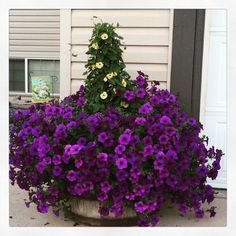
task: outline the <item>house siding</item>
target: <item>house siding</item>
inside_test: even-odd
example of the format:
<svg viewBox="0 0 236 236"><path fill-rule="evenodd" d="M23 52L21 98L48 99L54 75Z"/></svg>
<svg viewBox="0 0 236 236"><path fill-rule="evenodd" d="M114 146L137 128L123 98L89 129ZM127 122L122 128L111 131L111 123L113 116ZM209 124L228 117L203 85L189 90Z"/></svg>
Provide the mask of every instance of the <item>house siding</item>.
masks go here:
<svg viewBox="0 0 236 236"><path fill-rule="evenodd" d="M133 79L137 74L137 70L140 70L149 75L149 80L156 80L161 82L161 88L169 88L170 80L171 48L172 43L173 17L173 10L167 9L154 9L150 10L146 9L92 9L73 9L69 10L60 10L68 13L64 14L68 19L64 21L71 25L66 25L62 22L61 27L67 29L65 32L68 32L68 27L69 29L71 37L66 41L62 40L61 45L61 57L68 57L68 52L70 55L70 71L65 72L63 68L63 64L61 64L61 73L68 78L60 78L66 83L70 83L69 89L66 91L62 91L62 97L70 94L78 90L79 86L83 83L84 79L83 73L85 70L84 66L87 61L87 55L85 54L88 48L89 40L92 34L93 21L91 17L96 16L104 20L102 21L116 24L118 21L120 26L116 31L124 38L123 42L127 48L124 53L124 60L126 64L126 69ZM61 28L61 39L63 36L64 32ZM66 48L69 43L70 49ZM66 65L66 70L68 70L68 65Z"/></svg>
<svg viewBox="0 0 236 236"><path fill-rule="evenodd" d="M35 9L13 9L9 11L9 53L10 58L45 58L60 59L60 10L54 9L45 9L41 10Z"/></svg>

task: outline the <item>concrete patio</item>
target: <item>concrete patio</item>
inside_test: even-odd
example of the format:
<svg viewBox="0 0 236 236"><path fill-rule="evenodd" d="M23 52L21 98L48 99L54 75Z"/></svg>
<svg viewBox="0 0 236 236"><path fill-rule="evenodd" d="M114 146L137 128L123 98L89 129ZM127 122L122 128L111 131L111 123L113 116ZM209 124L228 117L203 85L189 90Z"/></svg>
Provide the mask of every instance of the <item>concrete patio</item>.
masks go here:
<svg viewBox="0 0 236 236"><path fill-rule="evenodd" d="M9 218L9 222L10 226L15 227L63 227L86 226L78 223L77 223L64 219L62 214L58 217L54 216L51 212L47 214L42 214L38 213L36 209L33 205L29 208L25 208L24 199L27 199L27 193L23 191L16 186L12 186L10 185L9 189L10 201ZM216 210L217 214L214 218L210 218L208 214L202 219L196 219L193 213L191 212L185 215L180 214L175 207L167 207L161 211L161 218L159 222L158 226L165 227L223 227L227 225L227 191L223 190L218 190L218 193L212 205L217 206Z"/></svg>

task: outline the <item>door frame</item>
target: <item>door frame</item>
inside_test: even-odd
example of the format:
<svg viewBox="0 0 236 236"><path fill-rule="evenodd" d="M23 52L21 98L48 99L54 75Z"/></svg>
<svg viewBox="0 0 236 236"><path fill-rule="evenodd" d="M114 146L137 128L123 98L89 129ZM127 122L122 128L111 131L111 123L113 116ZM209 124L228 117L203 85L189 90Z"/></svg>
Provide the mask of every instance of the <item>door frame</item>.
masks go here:
<svg viewBox="0 0 236 236"><path fill-rule="evenodd" d="M176 9L174 13L173 34L172 51L171 81L170 88L171 93L178 93L182 105L183 103L183 110L189 115L199 120L200 108L201 85L202 75L202 64L203 52L204 40L205 18L205 9Z"/></svg>

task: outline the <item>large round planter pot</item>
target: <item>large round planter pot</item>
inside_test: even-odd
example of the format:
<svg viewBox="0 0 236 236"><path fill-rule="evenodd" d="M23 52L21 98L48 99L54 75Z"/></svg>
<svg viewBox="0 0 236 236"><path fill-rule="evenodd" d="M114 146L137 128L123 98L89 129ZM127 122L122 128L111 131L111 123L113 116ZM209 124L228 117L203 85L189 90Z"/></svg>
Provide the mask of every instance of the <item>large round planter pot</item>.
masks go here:
<svg viewBox="0 0 236 236"><path fill-rule="evenodd" d="M120 217L116 217L111 214L111 215L102 218L98 212L99 206L99 202L95 200L89 199L74 198L70 200L71 211L73 219L74 220L79 223L81 223L92 226L134 226L136 225L137 217L136 212L130 208L125 208L124 214Z"/></svg>

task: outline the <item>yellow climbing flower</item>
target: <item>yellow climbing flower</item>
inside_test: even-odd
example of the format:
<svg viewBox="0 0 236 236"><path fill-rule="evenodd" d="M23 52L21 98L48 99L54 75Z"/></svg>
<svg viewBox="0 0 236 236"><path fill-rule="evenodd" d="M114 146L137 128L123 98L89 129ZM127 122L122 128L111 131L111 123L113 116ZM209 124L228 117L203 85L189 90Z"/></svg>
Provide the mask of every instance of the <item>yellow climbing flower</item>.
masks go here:
<svg viewBox="0 0 236 236"><path fill-rule="evenodd" d="M97 62L96 64L96 68L101 69L103 67L103 63L101 62Z"/></svg>
<svg viewBox="0 0 236 236"><path fill-rule="evenodd" d="M92 71L93 70L96 69L96 65L94 64L92 65L91 66Z"/></svg>
<svg viewBox="0 0 236 236"><path fill-rule="evenodd" d="M105 76L109 79L111 79L113 76L113 72L110 73Z"/></svg>
<svg viewBox="0 0 236 236"><path fill-rule="evenodd" d="M109 96L108 95L104 90L104 92L100 94L100 98L104 100L105 99Z"/></svg>
<svg viewBox="0 0 236 236"><path fill-rule="evenodd" d="M106 76L103 80L105 81L103 82L107 82L108 80Z"/></svg>
<svg viewBox="0 0 236 236"><path fill-rule="evenodd" d="M117 73L115 72L113 72L113 76L117 76Z"/></svg>
<svg viewBox="0 0 236 236"><path fill-rule="evenodd" d="M113 88L113 89L114 94L118 93L116 92L116 88Z"/></svg>
<svg viewBox="0 0 236 236"><path fill-rule="evenodd" d="M91 46L92 49L93 47L96 51L98 48L98 44L97 43L93 43Z"/></svg>
<svg viewBox="0 0 236 236"><path fill-rule="evenodd" d="M104 33L101 35L101 39L104 40L108 39L108 34Z"/></svg>
<svg viewBox="0 0 236 236"><path fill-rule="evenodd" d="M129 104L124 101L122 101L120 105L125 108L128 108L129 106Z"/></svg>
<svg viewBox="0 0 236 236"><path fill-rule="evenodd" d="M127 84L127 83L123 78L122 83L122 84L125 88Z"/></svg>

